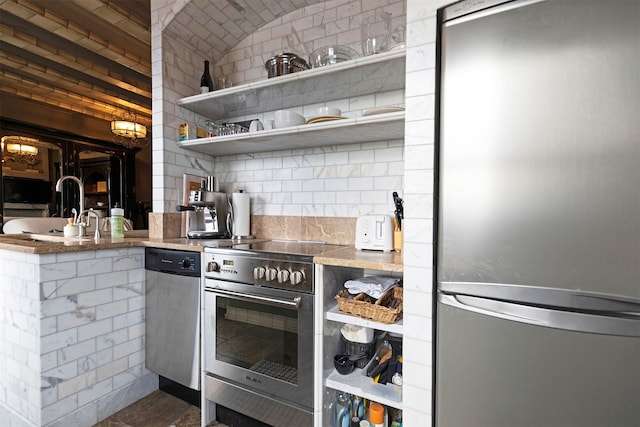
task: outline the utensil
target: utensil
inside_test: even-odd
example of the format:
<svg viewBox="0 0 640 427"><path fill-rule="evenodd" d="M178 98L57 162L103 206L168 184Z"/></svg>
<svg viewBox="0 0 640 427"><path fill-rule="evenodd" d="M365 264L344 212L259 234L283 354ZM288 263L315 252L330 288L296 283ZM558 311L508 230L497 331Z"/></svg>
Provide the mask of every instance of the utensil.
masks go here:
<svg viewBox="0 0 640 427"><path fill-rule="evenodd" d="M338 63L350 60L359 57L359 54L352 48L345 46L341 46L324 46L314 50L309 56L309 64L314 68Z"/></svg>
<svg viewBox="0 0 640 427"><path fill-rule="evenodd" d="M301 125L305 124L305 118L301 115L292 111L288 110L278 110L274 112L274 122L275 128L283 128L293 126Z"/></svg>
<svg viewBox="0 0 640 427"><path fill-rule="evenodd" d="M392 195L395 206L395 212L394 210L398 230L401 230L401 224L403 217L403 200L399 197L397 192L393 191Z"/></svg>
<svg viewBox="0 0 640 427"><path fill-rule="evenodd" d="M317 116L341 116L342 110L338 108L334 107L324 106L325 107L321 107L317 108L316 113Z"/></svg>
<svg viewBox="0 0 640 427"><path fill-rule="evenodd" d="M280 76L309 69L309 66L304 59L293 53L284 53L271 57L265 64L265 68L268 73L268 78Z"/></svg>
<svg viewBox="0 0 640 427"><path fill-rule="evenodd" d="M361 353L357 355L340 354L334 355L334 366L338 372L342 375L347 375L353 371L355 367L355 362L362 359L366 357L366 353Z"/></svg>
<svg viewBox="0 0 640 427"><path fill-rule="evenodd" d="M363 55L367 56L383 52L388 50L390 37L391 14L383 11L377 20L375 16L366 17L363 21L361 29L361 39Z"/></svg>
<svg viewBox="0 0 640 427"><path fill-rule="evenodd" d="M256 120L251 121L249 128L249 132L253 132L260 131L264 129L263 123L259 120L256 119Z"/></svg>

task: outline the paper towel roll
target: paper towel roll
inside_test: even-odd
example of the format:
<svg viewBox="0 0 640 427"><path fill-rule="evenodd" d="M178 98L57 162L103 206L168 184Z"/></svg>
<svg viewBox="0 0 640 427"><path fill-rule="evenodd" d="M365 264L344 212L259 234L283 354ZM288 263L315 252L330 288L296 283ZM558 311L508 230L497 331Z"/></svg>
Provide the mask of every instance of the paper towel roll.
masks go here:
<svg viewBox="0 0 640 427"><path fill-rule="evenodd" d="M250 225L250 194L237 192L232 194L233 224L233 236L248 236L251 234Z"/></svg>

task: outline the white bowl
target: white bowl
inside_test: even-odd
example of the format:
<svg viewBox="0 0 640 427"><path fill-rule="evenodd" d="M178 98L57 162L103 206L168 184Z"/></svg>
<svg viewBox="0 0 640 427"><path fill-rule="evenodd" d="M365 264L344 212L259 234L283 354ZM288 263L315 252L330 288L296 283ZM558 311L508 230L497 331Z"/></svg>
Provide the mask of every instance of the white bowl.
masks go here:
<svg viewBox="0 0 640 427"><path fill-rule="evenodd" d="M278 110L274 112L274 124L275 128L282 128L301 125L305 124L305 120L304 116L289 110Z"/></svg>
<svg viewBox="0 0 640 427"><path fill-rule="evenodd" d="M326 107L319 107L316 111L317 116L341 116L341 109L333 107L328 107L324 106Z"/></svg>

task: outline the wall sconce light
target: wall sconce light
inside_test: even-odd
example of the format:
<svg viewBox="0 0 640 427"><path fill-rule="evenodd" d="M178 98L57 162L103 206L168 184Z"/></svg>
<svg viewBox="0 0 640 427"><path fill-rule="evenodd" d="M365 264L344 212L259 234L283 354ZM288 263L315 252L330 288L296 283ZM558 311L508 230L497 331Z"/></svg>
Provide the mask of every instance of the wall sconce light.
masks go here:
<svg viewBox="0 0 640 427"><path fill-rule="evenodd" d="M129 149L136 148L140 148L146 146L149 142L147 138L147 129L145 125L137 122L135 113L128 112L123 119L114 118L111 122L111 130L114 135L113 139L116 143L124 146Z"/></svg>
<svg viewBox="0 0 640 427"><path fill-rule="evenodd" d="M5 136L1 138L3 152L5 150L9 154L8 158L13 161L27 164L31 168L40 161L37 159L38 151L38 147L34 146L39 142L37 139L20 136Z"/></svg>

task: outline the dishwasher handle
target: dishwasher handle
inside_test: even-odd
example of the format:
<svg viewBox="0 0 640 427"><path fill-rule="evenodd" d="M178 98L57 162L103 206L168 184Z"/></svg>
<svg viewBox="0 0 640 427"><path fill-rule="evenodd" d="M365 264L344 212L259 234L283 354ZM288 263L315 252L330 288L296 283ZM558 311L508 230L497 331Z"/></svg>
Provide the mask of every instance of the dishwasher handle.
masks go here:
<svg viewBox="0 0 640 427"><path fill-rule="evenodd" d="M273 306L280 306L293 307L298 310L302 299L299 297L295 297L290 300L284 300L265 296L246 294L244 293L216 288L217 289L208 289L204 292L211 292L233 298L237 300L241 300L251 302L255 302L266 303Z"/></svg>

